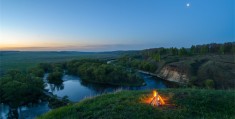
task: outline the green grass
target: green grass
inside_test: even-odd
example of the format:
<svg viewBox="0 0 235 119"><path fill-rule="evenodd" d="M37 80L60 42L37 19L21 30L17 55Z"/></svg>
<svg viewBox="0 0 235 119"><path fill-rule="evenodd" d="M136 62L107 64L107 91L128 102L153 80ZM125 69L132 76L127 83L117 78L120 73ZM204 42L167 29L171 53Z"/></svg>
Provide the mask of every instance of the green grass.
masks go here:
<svg viewBox="0 0 235 119"><path fill-rule="evenodd" d="M153 107L143 101L151 96L151 91L124 91L98 96L90 99L86 99L77 104L71 105L66 106L61 108L55 109L37 118L40 119L70 119L79 118L83 119L96 118L103 118L112 119L116 118L125 119L151 119L153 118L168 119L172 118L177 119L204 119L202 118L211 119L215 118L220 119L230 119L235 118L235 91L210 90L190 89L165 89L158 91L162 97L168 100L167 103L171 105L159 107Z"/></svg>
<svg viewBox="0 0 235 119"><path fill-rule="evenodd" d="M130 53L128 52L102 52L98 53L86 52L66 52L64 51L60 52L52 51L54 52L44 51L37 51L39 52L33 51L20 51L22 52L14 51L0 51L0 76L6 72L7 70L14 69L18 69L22 71L26 71L29 68L33 67L37 64L42 63L49 63L69 61L73 59L90 58L95 58L104 59L115 58L121 55L121 54Z"/></svg>

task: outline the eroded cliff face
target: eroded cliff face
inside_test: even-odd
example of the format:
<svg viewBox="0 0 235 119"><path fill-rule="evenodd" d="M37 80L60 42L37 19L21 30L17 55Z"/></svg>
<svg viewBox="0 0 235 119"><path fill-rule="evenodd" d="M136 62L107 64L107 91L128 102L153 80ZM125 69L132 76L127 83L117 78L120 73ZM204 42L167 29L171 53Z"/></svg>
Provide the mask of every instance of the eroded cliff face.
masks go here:
<svg viewBox="0 0 235 119"><path fill-rule="evenodd" d="M183 83L188 83L189 79L186 72L181 68L177 66L173 65L169 65L165 66L162 68L158 74L158 76L166 80L174 82Z"/></svg>

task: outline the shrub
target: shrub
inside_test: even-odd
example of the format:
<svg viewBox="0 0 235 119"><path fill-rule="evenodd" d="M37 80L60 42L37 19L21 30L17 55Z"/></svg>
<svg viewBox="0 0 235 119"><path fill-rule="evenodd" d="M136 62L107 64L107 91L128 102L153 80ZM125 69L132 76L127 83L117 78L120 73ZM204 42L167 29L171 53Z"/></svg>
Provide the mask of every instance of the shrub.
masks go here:
<svg viewBox="0 0 235 119"><path fill-rule="evenodd" d="M209 89L211 89L215 87L214 81L212 79L208 79L204 81L205 86Z"/></svg>

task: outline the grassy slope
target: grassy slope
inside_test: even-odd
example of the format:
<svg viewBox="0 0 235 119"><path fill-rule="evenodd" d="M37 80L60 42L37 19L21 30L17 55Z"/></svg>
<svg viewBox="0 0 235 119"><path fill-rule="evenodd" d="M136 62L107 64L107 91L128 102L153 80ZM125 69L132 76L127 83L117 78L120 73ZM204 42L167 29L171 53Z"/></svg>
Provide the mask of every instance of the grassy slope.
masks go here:
<svg viewBox="0 0 235 119"><path fill-rule="evenodd" d="M104 95L100 96L90 99L86 99L76 104L67 106L57 109L51 111L37 118L42 119L59 119L88 118L120 118L133 119L146 118L144 119L153 118L175 118L173 119L182 118L212 118L229 119L235 118L235 91L208 90L190 89L166 89L164 90L159 90L159 92L163 98L168 100L168 104L174 104L174 106L153 107L143 101L147 98L151 96L151 91L123 91L111 94Z"/></svg>
<svg viewBox="0 0 235 119"><path fill-rule="evenodd" d="M230 54L224 55L208 54L210 55L198 55L185 57L167 56L162 58L161 62L157 63L159 67L158 68L155 73L159 73L163 66L170 65L177 67L178 71L185 74L189 77L189 82L193 85L199 87L206 87L204 83L205 83L205 80L209 79L213 79L215 86L212 88L219 89L234 89L235 85L235 62L234 55Z"/></svg>
<svg viewBox="0 0 235 119"><path fill-rule="evenodd" d="M194 84L197 84L197 86L204 87L206 86L203 86L206 79L211 79L214 81L215 85L216 86L213 88L219 89L225 89L234 88L235 84L235 77L234 79L235 73L235 63L233 57L235 56L231 55L207 55L203 56L199 56L189 57L190 58L186 60L181 62L179 66L182 66L183 69L185 69L190 79L194 76L198 77ZM193 66L193 64L197 64ZM200 62L202 63L197 63Z"/></svg>

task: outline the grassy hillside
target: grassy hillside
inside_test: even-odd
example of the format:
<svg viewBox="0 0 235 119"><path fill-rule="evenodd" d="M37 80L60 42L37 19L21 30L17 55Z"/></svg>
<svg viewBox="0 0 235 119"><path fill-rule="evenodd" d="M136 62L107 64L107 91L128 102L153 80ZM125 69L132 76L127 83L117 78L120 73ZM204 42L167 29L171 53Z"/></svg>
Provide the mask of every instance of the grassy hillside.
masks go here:
<svg viewBox="0 0 235 119"><path fill-rule="evenodd" d="M157 90L166 102L168 104L160 107L153 107L147 103L152 96L152 91L123 91L105 95L95 97L90 99L86 99L76 104L67 106L53 110L37 118L39 119L70 119L79 118L83 119L94 118L108 118L137 119L145 118L143 119L158 118L165 118L183 119L194 118L192 119L211 118L230 119L235 118L235 91L208 90L190 89L167 89L163 90Z"/></svg>
<svg viewBox="0 0 235 119"><path fill-rule="evenodd" d="M202 55L204 56L199 55L188 57L182 57L179 61L175 62L167 63L163 66L174 66L177 71L183 74L186 74L189 78L189 85L191 86L202 87L220 89L228 89L235 88L235 68L234 55L218 55L213 54L209 55ZM211 80L211 84L206 83ZM162 60L166 60L168 59L164 59Z"/></svg>
<svg viewBox="0 0 235 119"><path fill-rule="evenodd" d="M231 54L222 54L224 55L218 54L193 55L189 56L180 56L168 54L167 53L162 55L161 56L158 60L156 60L155 55L159 54L157 53L159 49L154 49L156 50L150 49L152 50L147 50L143 51L138 54L129 55L119 58L115 63L126 67L130 67L147 71L159 74L161 70L165 67L170 67L175 71L179 72L181 74L186 74L189 79L189 84L187 85L194 87L208 87L218 89L234 89L235 87L235 55ZM209 81L212 82L213 85L208 86L207 82Z"/></svg>

